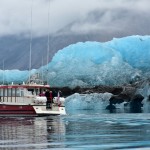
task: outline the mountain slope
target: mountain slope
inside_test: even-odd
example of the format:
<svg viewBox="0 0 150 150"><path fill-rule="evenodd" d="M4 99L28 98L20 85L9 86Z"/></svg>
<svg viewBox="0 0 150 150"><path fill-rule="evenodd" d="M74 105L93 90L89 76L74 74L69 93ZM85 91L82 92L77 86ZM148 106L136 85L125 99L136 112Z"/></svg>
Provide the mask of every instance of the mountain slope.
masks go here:
<svg viewBox="0 0 150 150"><path fill-rule="evenodd" d="M30 39L19 36L9 36L5 37L1 37L0 40L0 54L1 52L0 58L1 62L0 63L0 69L2 69L3 63L3 59L5 64L5 69L9 69L7 70L13 69L28 70L29 66L29 61L30 43ZM61 35L53 37L50 37L50 43L49 62L51 59L57 51L71 44L76 43L82 41L82 42L87 41L101 41L100 35L90 34L92 35ZM33 38L32 45L32 68L38 68L41 66L46 64L47 60L47 38L46 36L44 37ZM43 63L42 61L43 59Z"/></svg>

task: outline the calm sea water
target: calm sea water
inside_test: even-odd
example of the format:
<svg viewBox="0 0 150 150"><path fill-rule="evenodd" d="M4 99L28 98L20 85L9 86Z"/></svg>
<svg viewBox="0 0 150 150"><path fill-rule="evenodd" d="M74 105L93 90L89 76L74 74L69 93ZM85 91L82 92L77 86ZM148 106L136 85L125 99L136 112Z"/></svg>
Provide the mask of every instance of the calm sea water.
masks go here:
<svg viewBox="0 0 150 150"><path fill-rule="evenodd" d="M43 149L46 150L50 149L70 150L80 150L84 149L89 150L121 150L119 149L128 150L150 150L150 114L148 113L130 114L132 113L96 113L86 110L79 113L70 115L62 116L39 117L37 118L5 118L7 117L0 118L0 150L28 150L32 149L35 150L39 150Z"/></svg>

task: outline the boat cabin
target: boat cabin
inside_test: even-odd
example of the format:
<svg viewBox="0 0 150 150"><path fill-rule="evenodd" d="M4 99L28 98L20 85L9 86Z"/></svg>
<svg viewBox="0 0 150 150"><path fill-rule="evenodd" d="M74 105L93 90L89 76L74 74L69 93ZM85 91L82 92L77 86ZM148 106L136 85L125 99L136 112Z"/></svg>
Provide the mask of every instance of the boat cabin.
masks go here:
<svg viewBox="0 0 150 150"><path fill-rule="evenodd" d="M33 101L35 97L39 96L39 95L45 91L50 88L49 85L36 85L32 84L34 85L29 85L23 84L25 85L0 85L0 102L17 103L31 103L31 101Z"/></svg>

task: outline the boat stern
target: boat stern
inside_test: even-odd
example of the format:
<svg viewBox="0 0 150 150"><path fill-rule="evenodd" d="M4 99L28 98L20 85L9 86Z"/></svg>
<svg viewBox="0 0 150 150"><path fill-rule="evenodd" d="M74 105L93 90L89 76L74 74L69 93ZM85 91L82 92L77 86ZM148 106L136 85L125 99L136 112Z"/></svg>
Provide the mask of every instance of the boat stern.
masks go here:
<svg viewBox="0 0 150 150"><path fill-rule="evenodd" d="M33 107L35 111L38 116L42 116L57 115L66 115L65 107L64 106L60 106L60 108L58 105L56 109L56 106L49 109L46 109L46 107L40 106L33 106Z"/></svg>
<svg viewBox="0 0 150 150"><path fill-rule="evenodd" d="M60 114L62 115L66 115L66 111L64 106L60 106L59 109Z"/></svg>

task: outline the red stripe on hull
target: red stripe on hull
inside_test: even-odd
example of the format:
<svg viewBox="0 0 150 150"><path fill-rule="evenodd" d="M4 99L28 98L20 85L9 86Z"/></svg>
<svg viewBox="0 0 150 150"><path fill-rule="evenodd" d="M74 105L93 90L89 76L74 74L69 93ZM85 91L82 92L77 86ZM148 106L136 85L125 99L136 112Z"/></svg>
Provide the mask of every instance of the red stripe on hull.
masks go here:
<svg viewBox="0 0 150 150"><path fill-rule="evenodd" d="M14 115L17 116L15 115L21 116L21 115L25 116L25 115L29 116L32 115L30 116L36 115L36 113L34 109L31 105L9 105L1 104L0 107L0 115L12 115L10 116Z"/></svg>

